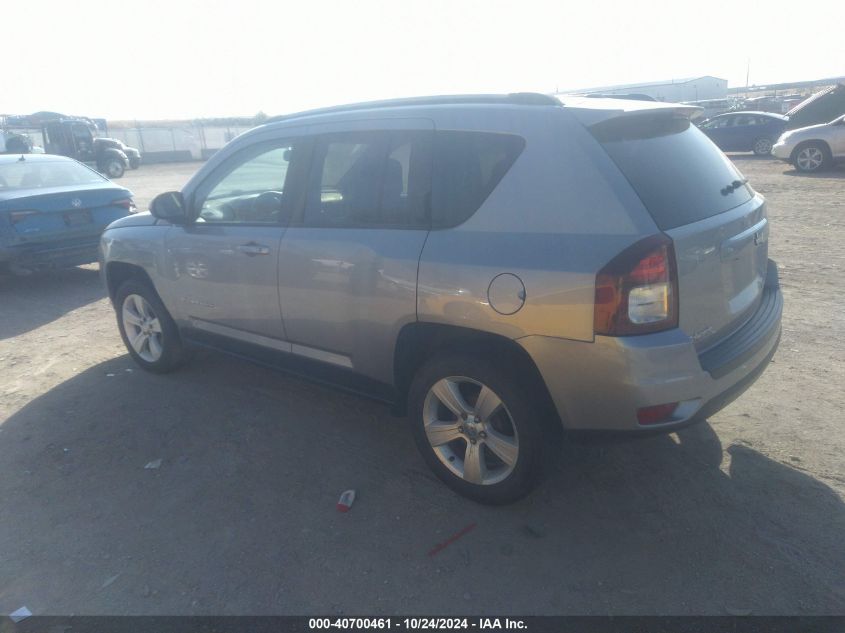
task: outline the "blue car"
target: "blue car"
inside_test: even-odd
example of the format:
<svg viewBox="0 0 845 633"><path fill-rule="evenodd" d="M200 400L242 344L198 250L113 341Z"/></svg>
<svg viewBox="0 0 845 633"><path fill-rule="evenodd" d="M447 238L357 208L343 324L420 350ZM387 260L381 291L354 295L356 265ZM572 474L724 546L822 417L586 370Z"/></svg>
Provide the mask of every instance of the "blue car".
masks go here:
<svg viewBox="0 0 845 633"><path fill-rule="evenodd" d="M758 155L770 155L774 144L786 128L789 119L785 116L768 112L756 111L749 111L722 114L705 120L699 124L700 129L722 150L726 152L745 152L752 151Z"/></svg>
<svg viewBox="0 0 845 633"><path fill-rule="evenodd" d="M136 211L131 191L116 185L92 169L70 158L52 155L27 154L23 155L0 155L0 268L13 272L25 272L43 268L80 265L97 261L100 234L109 223Z"/></svg>

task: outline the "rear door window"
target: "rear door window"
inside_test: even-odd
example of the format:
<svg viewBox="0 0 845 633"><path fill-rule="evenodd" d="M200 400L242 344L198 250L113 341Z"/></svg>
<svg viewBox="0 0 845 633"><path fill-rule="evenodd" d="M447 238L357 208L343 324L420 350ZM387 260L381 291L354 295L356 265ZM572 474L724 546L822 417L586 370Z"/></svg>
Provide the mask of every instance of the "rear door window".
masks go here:
<svg viewBox="0 0 845 633"><path fill-rule="evenodd" d="M729 210L751 199L753 192L747 185L730 186L737 181L743 182L744 178L730 160L699 130L684 117L678 117L668 113L654 115L637 115L614 118L592 126L591 131L629 181L661 230L667 230L711 217Z"/></svg>
<svg viewBox="0 0 845 633"><path fill-rule="evenodd" d="M338 227L428 228L428 210L431 182L431 131L375 131L350 133L321 137L316 144L307 196L304 224L308 226Z"/></svg>
<svg viewBox="0 0 845 633"><path fill-rule="evenodd" d="M514 163L523 150L526 142L521 137L507 134L454 131L438 131L435 136L432 182L432 226L436 228L452 227L464 222L480 207Z"/></svg>

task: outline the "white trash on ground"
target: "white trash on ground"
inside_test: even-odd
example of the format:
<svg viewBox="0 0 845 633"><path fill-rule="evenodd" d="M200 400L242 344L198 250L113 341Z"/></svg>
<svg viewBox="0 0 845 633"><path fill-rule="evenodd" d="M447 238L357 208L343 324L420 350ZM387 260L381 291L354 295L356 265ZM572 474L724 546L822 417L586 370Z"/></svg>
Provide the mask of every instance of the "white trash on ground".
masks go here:
<svg viewBox="0 0 845 633"><path fill-rule="evenodd" d="M23 606L18 609L10 614L9 615L13 622L17 623L33 615L31 611L25 606Z"/></svg>
<svg viewBox="0 0 845 633"><path fill-rule="evenodd" d="M352 505L354 501L356 495L355 490L345 490L341 495L339 500L337 504L337 510L340 512L348 512Z"/></svg>

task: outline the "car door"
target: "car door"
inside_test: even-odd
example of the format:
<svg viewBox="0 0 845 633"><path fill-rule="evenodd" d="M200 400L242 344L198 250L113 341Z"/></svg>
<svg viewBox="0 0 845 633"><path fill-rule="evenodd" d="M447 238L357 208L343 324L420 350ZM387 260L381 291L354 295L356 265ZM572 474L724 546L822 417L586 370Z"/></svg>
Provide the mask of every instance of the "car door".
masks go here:
<svg viewBox="0 0 845 633"><path fill-rule="evenodd" d="M391 382L394 343L402 326L416 320L416 289L418 262L429 228L432 121L406 119L346 124L342 132L329 127L315 138L303 213L284 235L279 262L279 288L287 335L294 353L354 370L383 382Z"/></svg>
<svg viewBox="0 0 845 633"><path fill-rule="evenodd" d="M92 131L85 123L73 123L71 126L71 134L75 151L74 158L83 162L94 162L96 158Z"/></svg>
<svg viewBox="0 0 845 633"><path fill-rule="evenodd" d="M702 129L705 133L718 147L724 151L730 151L730 127L733 122L733 114L726 116L719 116L710 120L703 125Z"/></svg>
<svg viewBox="0 0 845 633"><path fill-rule="evenodd" d="M845 158L845 115L834 122L829 126L830 132L830 145L833 156L839 159Z"/></svg>
<svg viewBox="0 0 845 633"><path fill-rule="evenodd" d="M732 144L732 149L737 152L750 152L754 147L754 141L758 139L761 135L765 135L764 130L758 125L762 122L762 118L755 114L737 114L734 120L734 124Z"/></svg>
<svg viewBox="0 0 845 633"><path fill-rule="evenodd" d="M279 246L287 226L295 188L292 184L300 155L307 152L307 144L278 140L252 145L238 152L212 172L195 190L189 202L195 221L171 228L166 238L168 263L174 277L169 294L178 304L177 309L190 328L271 347L285 338L278 293L277 274Z"/></svg>
<svg viewBox="0 0 845 633"><path fill-rule="evenodd" d="M757 124L757 116L749 114L738 114L733 117L732 127L728 128L730 135L727 151L751 151L755 137L758 130Z"/></svg>

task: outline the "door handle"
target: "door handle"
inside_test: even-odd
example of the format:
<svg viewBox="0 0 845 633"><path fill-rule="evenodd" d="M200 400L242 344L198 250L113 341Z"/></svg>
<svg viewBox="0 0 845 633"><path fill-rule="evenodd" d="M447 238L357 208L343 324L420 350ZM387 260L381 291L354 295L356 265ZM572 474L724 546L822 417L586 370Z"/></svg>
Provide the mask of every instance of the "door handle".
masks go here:
<svg viewBox="0 0 845 633"><path fill-rule="evenodd" d="M239 251L248 256L252 257L260 255L268 255L270 252L270 248L266 246L258 244L254 242L249 242L251 243L244 244L237 247Z"/></svg>

